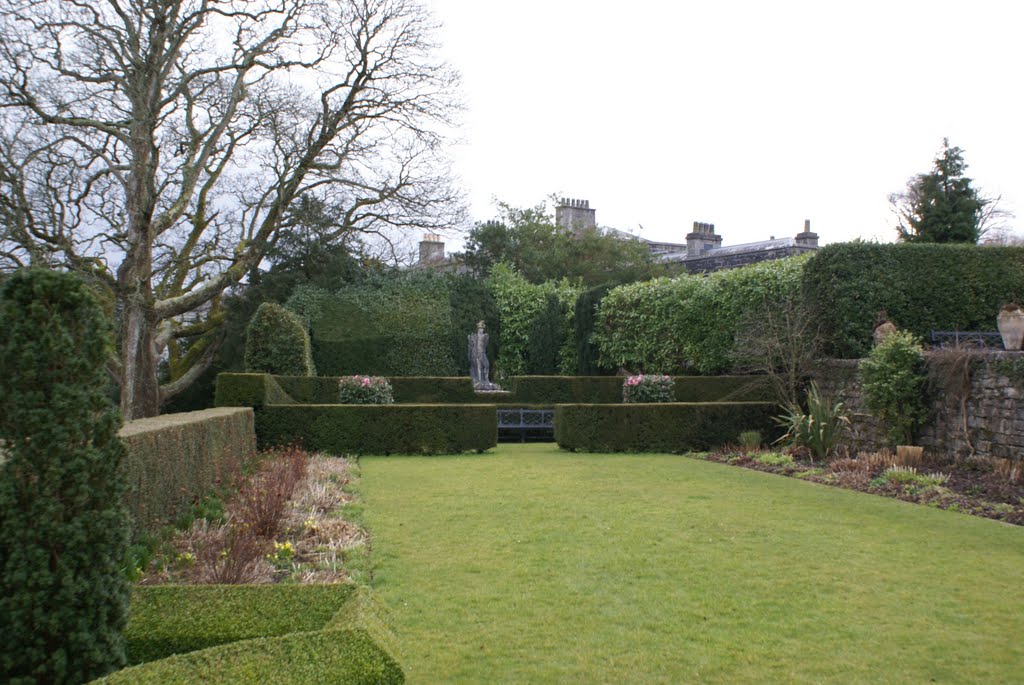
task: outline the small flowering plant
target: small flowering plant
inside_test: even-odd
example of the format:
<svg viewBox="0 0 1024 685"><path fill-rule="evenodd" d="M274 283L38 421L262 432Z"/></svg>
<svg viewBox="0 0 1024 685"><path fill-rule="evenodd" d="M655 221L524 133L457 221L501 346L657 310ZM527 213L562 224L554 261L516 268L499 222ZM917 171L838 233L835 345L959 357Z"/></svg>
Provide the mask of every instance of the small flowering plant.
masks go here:
<svg viewBox="0 0 1024 685"><path fill-rule="evenodd" d="M642 375L628 376L623 384L623 402L628 403L651 403L674 402L674 382L671 376L663 375Z"/></svg>
<svg viewBox="0 0 1024 685"><path fill-rule="evenodd" d="M391 404L394 402L391 384L384 378L380 377L355 375L341 378L339 382L339 404Z"/></svg>

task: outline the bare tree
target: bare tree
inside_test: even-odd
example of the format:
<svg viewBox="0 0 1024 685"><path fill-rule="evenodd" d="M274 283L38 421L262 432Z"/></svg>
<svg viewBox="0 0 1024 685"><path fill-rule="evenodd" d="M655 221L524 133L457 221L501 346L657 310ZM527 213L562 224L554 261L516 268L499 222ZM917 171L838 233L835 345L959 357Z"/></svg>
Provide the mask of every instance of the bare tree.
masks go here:
<svg viewBox="0 0 1024 685"><path fill-rule="evenodd" d="M119 353L110 366L120 385L122 411L127 419L158 414L160 404L187 386L208 364L216 347L220 294L259 263L293 201L307 194L344 206L345 229L373 231L389 227L441 230L458 220L462 202L451 184L442 146L454 111L456 75L435 57L431 17L413 0L0 0L0 268L40 265L81 271L109 293L119 324ZM158 361L169 340L188 339L190 359L179 360L173 382L158 386Z"/></svg>
<svg viewBox="0 0 1024 685"><path fill-rule="evenodd" d="M803 307L800 296L792 296L779 301L764 300L744 321L737 337L737 366L742 370L766 375L779 402L785 405L799 405L803 394L803 390L821 350L822 336Z"/></svg>

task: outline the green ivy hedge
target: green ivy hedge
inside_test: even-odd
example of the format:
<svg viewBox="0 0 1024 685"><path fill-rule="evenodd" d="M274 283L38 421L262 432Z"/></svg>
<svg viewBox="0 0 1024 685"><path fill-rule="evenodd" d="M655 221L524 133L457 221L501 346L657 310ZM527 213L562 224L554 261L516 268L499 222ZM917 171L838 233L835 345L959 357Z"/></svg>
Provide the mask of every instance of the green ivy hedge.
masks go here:
<svg viewBox="0 0 1024 685"><path fill-rule="evenodd" d="M927 340L932 330L994 331L999 308L1004 304L1024 298L1024 248L934 244L880 244L856 242L826 245L807 262L801 281L810 316L825 337L825 354L841 358L861 358L870 350L875 319L883 309L897 326Z"/></svg>
<svg viewBox="0 0 1024 685"><path fill-rule="evenodd" d="M598 348L602 367L610 369L626 368L633 372L675 374L695 371L702 374L719 374L735 370L738 360L736 342L742 331L770 310L776 310L799 296L802 270L808 258L802 256L759 263L705 275L686 275L625 285L612 289L600 302L596 327L592 337Z"/></svg>
<svg viewBox="0 0 1024 685"><path fill-rule="evenodd" d="M574 337L577 353L577 367L576 374L581 375L596 375L609 370L602 370L599 365L599 351L593 337L598 320L598 309L601 301L614 286L610 284L602 284L583 291L579 294L574 306Z"/></svg>
<svg viewBox="0 0 1024 685"><path fill-rule="evenodd" d="M757 430L768 439L773 439L779 432L772 419L778 412L778 405L771 402L718 402L708 403L629 404L562 404L555 408L555 440L564 449L592 452L659 452L676 453L708 450L736 441L742 431Z"/></svg>
<svg viewBox="0 0 1024 685"><path fill-rule="evenodd" d="M497 445L497 419L494 405L423 404L387 405L266 405L256 415L257 436L261 446L283 445L299 442L308 450L322 450L339 454L444 454L486 450Z"/></svg>
<svg viewBox="0 0 1024 685"><path fill-rule="evenodd" d="M194 502L224 481L256 452L253 410L249 408L219 408L141 419L125 424L119 434L128 449L122 467L128 486L125 501L132 514L133 534L136 538L143 533L154 533L189 509Z"/></svg>
<svg viewBox="0 0 1024 685"><path fill-rule="evenodd" d="M495 299L501 322L501 344L498 358L492 361L492 377L502 383L505 379L530 373L542 361L537 357L544 356L544 365L549 365L553 355L559 372L574 373L577 367L574 318L575 304L580 288L566 279L538 284L531 283L511 267L500 263L493 269L486 282Z"/></svg>
<svg viewBox="0 0 1024 685"><path fill-rule="evenodd" d="M125 632L128 663L137 664L162 659L168 656L251 638L283 635L294 632L319 630L327 624L349 599L353 592L352 585L334 584L330 585L137 586L133 589L129 621Z"/></svg>

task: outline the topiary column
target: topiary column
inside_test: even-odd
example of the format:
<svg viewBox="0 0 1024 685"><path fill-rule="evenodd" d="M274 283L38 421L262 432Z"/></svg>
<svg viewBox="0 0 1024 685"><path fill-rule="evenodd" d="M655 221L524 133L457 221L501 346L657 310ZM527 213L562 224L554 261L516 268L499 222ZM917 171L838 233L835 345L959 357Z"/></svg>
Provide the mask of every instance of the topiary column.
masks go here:
<svg viewBox="0 0 1024 685"><path fill-rule="evenodd" d="M6 279L0 292L0 546L0 670L11 682L82 683L124 665L123 630L130 591L122 569L129 533L120 465L125 450L117 435L122 420L111 399L105 366L112 355L112 326L83 284L70 274L28 269Z"/></svg>
<svg viewBox="0 0 1024 685"><path fill-rule="evenodd" d="M260 305L252 317L246 332L245 363L247 371L273 374L278 375L311 376L315 375L309 336L298 317L280 305L272 302L267 302Z"/></svg>

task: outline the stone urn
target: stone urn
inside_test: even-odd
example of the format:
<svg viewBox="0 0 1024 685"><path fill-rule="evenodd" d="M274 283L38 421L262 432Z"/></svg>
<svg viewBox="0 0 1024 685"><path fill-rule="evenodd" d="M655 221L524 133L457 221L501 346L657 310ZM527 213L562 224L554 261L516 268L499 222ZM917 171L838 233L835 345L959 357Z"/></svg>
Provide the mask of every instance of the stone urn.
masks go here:
<svg viewBox="0 0 1024 685"><path fill-rule="evenodd" d="M997 318L997 325L1003 341L1004 348L1008 350L1017 351L1021 350L1024 333L1024 311L1017 304L1009 304L1002 307Z"/></svg>

